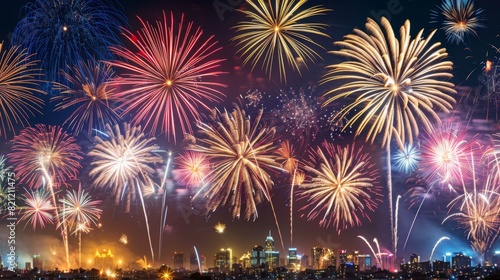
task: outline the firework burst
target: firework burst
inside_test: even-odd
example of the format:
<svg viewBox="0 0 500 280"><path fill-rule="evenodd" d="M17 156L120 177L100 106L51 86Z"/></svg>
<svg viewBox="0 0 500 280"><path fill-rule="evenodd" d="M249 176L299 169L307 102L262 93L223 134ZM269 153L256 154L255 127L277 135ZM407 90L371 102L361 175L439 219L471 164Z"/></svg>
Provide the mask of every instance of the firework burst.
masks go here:
<svg viewBox="0 0 500 280"><path fill-rule="evenodd" d="M360 226L362 217L369 218L366 211L375 211L380 196L377 184L377 176L374 164L370 163L370 156L354 146L339 147L324 141L317 150L310 150L310 162L306 164L305 171L311 175L311 181L302 183L303 195L307 198L308 204L303 209L311 208L308 214L308 220L320 218L319 225L325 227L334 226L338 232L349 227Z"/></svg>
<svg viewBox="0 0 500 280"><path fill-rule="evenodd" d="M58 102L54 110L57 111L70 111L72 112L62 125L67 125L77 136L86 126L89 137L94 129L103 130L106 123L110 123L114 124L118 122L119 118L118 114L114 111L113 107L116 100L113 94L116 88L109 85L110 80L114 77L114 72L109 65L94 60L90 60L85 63L81 61L70 71L61 73L69 85L57 83L53 88L62 92L54 97L50 101Z"/></svg>
<svg viewBox="0 0 500 280"><path fill-rule="evenodd" d="M431 23L437 23L443 25L440 29L445 32L447 40L453 43L457 43L464 42L465 37L468 35L473 35L477 37L477 29L486 27L482 23L484 10L475 7L474 0L443 0L441 4L437 6L437 10L431 11Z"/></svg>
<svg viewBox="0 0 500 280"><path fill-rule="evenodd" d="M251 63L252 71L258 65L268 73L270 80L275 70L273 66L277 65L280 80L286 83L287 77L286 69L290 67L294 71L301 73L299 60L306 68L311 63L321 58L311 46L320 47L309 35L330 37L322 31L328 26L324 23L306 22L311 18L320 15L325 15L329 10L319 5L301 10L307 0L274 0L260 0L256 2L248 0L246 2L252 7L248 10L239 10L247 16L248 21L242 21L235 26L238 34L232 38L237 41L238 53L243 59L243 65Z"/></svg>
<svg viewBox="0 0 500 280"><path fill-rule="evenodd" d="M60 215L59 220L64 221L68 225L70 229L74 229L75 231L82 230L77 228L83 225L87 227L91 225L96 225L103 211L97 207L103 202L99 200L93 200L89 193L85 192L80 185L78 192L72 191L68 191L65 197L60 201L62 205L62 211L58 214Z"/></svg>
<svg viewBox="0 0 500 280"><path fill-rule="evenodd" d="M6 51L0 43L0 86L2 90L0 96L1 111L0 116L1 129L0 136L7 137L7 131L15 132L14 124L19 124L24 127L29 124L28 118L36 113L41 114L41 109L44 105L44 101L32 93L46 94L38 88L42 81L38 78L41 74L38 72L41 70L36 68L37 62L31 59L34 57L28 53L26 49L22 50L18 47L13 47Z"/></svg>
<svg viewBox="0 0 500 280"><path fill-rule="evenodd" d="M435 181L439 181L445 183L451 183L462 182L466 177L470 177L468 158L468 154L474 146L474 138L469 139L465 130L456 125L444 123L435 131L424 136L421 145L421 154L422 160L420 164L420 169L426 180L431 183Z"/></svg>
<svg viewBox="0 0 500 280"><path fill-rule="evenodd" d="M29 224L30 222L35 231L38 225L40 228L44 228L47 223L53 224L54 216L51 212L54 211L54 207L51 202L51 197L49 192L42 190L38 190L34 191L27 191L21 198L24 202L26 206L22 211L23 215L21 216L20 221L26 220Z"/></svg>
<svg viewBox="0 0 500 280"><path fill-rule="evenodd" d="M381 18L381 26L371 19L367 19L366 28L368 33L355 29L353 34L345 36L344 41L334 43L342 49L330 52L350 59L346 61L328 66L329 70L322 82L327 83L339 80L344 84L327 92L325 96L331 96L325 101L325 105L341 98L356 96L355 101L341 110L336 119L342 119L355 109L359 109L349 121L347 125L357 124L356 137L363 131L367 130L366 138L373 143L377 134L383 134L382 142L383 146L389 145L391 139L396 138L400 144L412 141L419 133L418 120L426 130L432 131L432 125L431 120L439 121L440 117L436 114L435 108L448 113L456 101L449 94L456 94L453 84L444 80L451 78L452 61L442 61L447 55L445 48L439 48L440 44L428 45L434 35L435 31L424 39L422 30L412 39L410 35L410 22L407 20L400 30L400 39L396 38L390 22L385 18Z"/></svg>
<svg viewBox="0 0 500 280"><path fill-rule="evenodd" d="M128 236L126 234L122 234L119 240L119 242L123 244L124 245L128 244Z"/></svg>
<svg viewBox="0 0 500 280"><path fill-rule="evenodd" d="M270 96L274 102L271 103L277 104L275 108L270 109L270 122L276 126L280 134L287 134L293 137L298 137L306 139L311 138L315 138L319 130L319 118L318 113L321 109L321 104L315 94L315 86L297 89L291 88L288 90L280 90L279 94Z"/></svg>
<svg viewBox="0 0 500 280"><path fill-rule="evenodd" d="M406 142L403 149L398 151L395 155L393 160L395 165L396 165L396 169L408 174L417 169L420 158L420 153L415 145L410 144Z"/></svg>
<svg viewBox="0 0 500 280"><path fill-rule="evenodd" d="M226 225L219 222L220 223L218 223L214 226L214 230L215 229L217 233L221 234L224 233L226 226Z"/></svg>
<svg viewBox="0 0 500 280"><path fill-rule="evenodd" d="M213 110L210 123L199 122L199 138L189 137L193 143L188 149L204 154L214 167L195 197L203 195L207 198L208 209L215 211L218 207L228 205L232 207L232 218L240 218L242 208L244 208L243 218L248 219L252 216L257 219L257 204L265 200L269 200L269 190L273 184L267 171L281 169L280 165L276 163L276 156L272 153L275 148L273 143L275 132L274 128L259 126L262 114L262 109L252 122L243 110L237 106L232 112L225 111L221 112Z"/></svg>
<svg viewBox="0 0 500 280"><path fill-rule="evenodd" d="M94 158L91 164L93 167L89 174L94 180L93 184L99 187L110 187L115 198L115 203L118 204L124 199L127 213L130 209L130 205L131 201L136 199L137 188L153 185L149 176L154 173L154 169L150 165L156 163L162 163L162 158L154 154L154 150L159 150L158 146L152 143L156 138L146 138L140 126L131 127L129 123L124 123L121 131L119 125L112 127L108 124L104 132L109 136L104 139L98 136L95 137L96 145L88 155Z"/></svg>
<svg viewBox="0 0 500 280"><path fill-rule="evenodd" d="M203 184L204 178L209 174L210 170L210 166L209 162L204 154L194 152L190 151L187 151L175 158L175 163L178 167L172 172L177 181L184 185L188 187L198 187Z"/></svg>
<svg viewBox="0 0 500 280"><path fill-rule="evenodd" d="M293 176L294 171L298 168L299 162L298 158L297 157L295 149L288 139L280 143L280 147L277 149L276 153L278 157L278 160L282 162L281 163L284 169L292 176Z"/></svg>
<svg viewBox="0 0 500 280"><path fill-rule="evenodd" d="M83 158L81 149L77 144L75 138L65 133L61 127L55 126L48 126L44 124L37 124L36 126L23 129L12 141L13 145L11 151L7 156L10 162L14 167L14 171L18 177L20 182L25 184L30 188L38 188L46 183L51 187L58 187L70 180L76 179L80 166L80 162Z"/></svg>
<svg viewBox="0 0 500 280"><path fill-rule="evenodd" d="M112 58L109 46L121 43L118 37L119 26L126 24L126 18L120 11L119 4L112 0L37 0L27 4L24 8L26 15L17 25L13 33L12 43L27 49L29 53L37 54L35 58L39 59L49 81L63 82L64 78L58 75L61 69L66 70L79 61L89 59L104 60Z"/></svg>
<svg viewBox="0 0 500 280"><path fill-rule="evenodd" d="M124 35L137 50L132 50L122 47L112 47L111 50L125 61L114 61L109 63L126 71L122 78L116 80L116 86L129 86L129 89L116 92L114 96L122 101L122 105L118 108L123 109L122 115L128 115L133 112L133 124L144 123L146 127L151 128L151 133L156 134L157 130L166 133L168 138L176 139L176 130L179 125L183 133L191 132L191 120L199 120L199 108L209 109L205 102L221 101L224 94L217 89L225 85L211 80L224 72L217 70L223 59L212 59L211 56L217 54L220 49L216 47L216 43L211 36L204 40L203 31L199 28L195 29L190 21L186 26L183 15L179 23L175 22L173 16L168 19L164 12L163 22L157 22L156 27L140 19L143 28L134 35L131 31L124 30Z"/></svg>

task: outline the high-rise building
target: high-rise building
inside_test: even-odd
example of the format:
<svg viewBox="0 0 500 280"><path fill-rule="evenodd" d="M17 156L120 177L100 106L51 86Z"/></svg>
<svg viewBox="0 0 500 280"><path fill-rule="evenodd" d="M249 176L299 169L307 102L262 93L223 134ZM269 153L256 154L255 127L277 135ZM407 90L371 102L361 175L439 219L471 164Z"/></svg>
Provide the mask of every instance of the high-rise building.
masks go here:
<svg viewBox="0 0 500 280"><path fill-rule="evenodd" d="M313 247L311 250L312 261L312 265L313 269L319 269L323 268L323 258L325 249L320 247Z"/></svg>
<svg viewBox="0 0 500 280"><path fill-rule="evenodd" d="M455 271L457 271L469 268L471 267L471 257L467 256L461 252L456 252L453 254L452 261L452 269Z"/></svg>
<svg viewBox="0 0 500 280"><path fill-rule="evenodd" d="M289 248L288 255L288 265L291 267L298 264L297 252L297 248Z"/></svg>
<svg viewBox="0 0 500 280"><path fill-rule="evenodd" d="M381 263L380 265L382 269L392 270L393 268L394 263L393 262L393 254L383 252L385 253L380 253L379 255Z"/></svg>
<svg viewBox="0 0 500 280"><path fill-rule="evenodd" d="M500 266L500 251L495 251L493 255L492 254L491 265L496 267Z"/></svg>
<svg viewBox="0 0 500 280"><path fill-rule="evenodd" d="M31 264L31 262L25 262L25 269L27 270L31 270L32 269Z"/></svg>
<svg viewBox="0 0 500 280"><path fill-rule="evenodd" d="M195 253L191 253L190 256L190 264L189 268L191 271L195 271L199 270L198 259Z"/></svg>
<svg viewBox="0 0 500 280"><path fill-rule="evenodd" d="M302 255L301 260L301 266L305 268L309 267L311 265L310 263L310 259L309 255Z"/></svg>
<svg viewBox="0 0 500 280"><path fill-rule="evenodd" d="M339 250L339 265L341 265L347 263L347 250Z"/></svg>
<svg viewBox="0 0 500 280"><path fill-rule="evenodd" d="M256 267L254 266L259 266L266 262L266 260L263 247L259 245L256 245L252 250L251 259L250 257L251 266Z"/></svg>
<svg viewBox="0 0 500 280"><path fill-rule="evenodd" d="M214 261L214 266L218 268L220 272L229 272L232 266L232 249L228 248L226 249L222 248L220 251L215 254Z"/></svg>
<svg viewBox="0 0 500 280"><path fill-rule="evenodd" d="M43 270L43 266L40 254L36 254L34 255L33 256L33 260L32 265L33 263L33 268L38 268L38 270Z"/></svg>
<svg viewBox="0 0 500 280"><path fill-rule="evenodd" d="M274 240L272 236L271 235L271 231L269 231L269 235L266 237L265 242L265 247L264 247L266 262L269 268L274 268L278 266L279 266L279 259L280 261L279 255L279 251L275 251Z"/></svg>
<svg viewBox="0 0 500 280"><path fill-rule="evenodd" d="M359 256L358 254L359 270L362 271L371 270L371 256L368 254L360 254Z"/></svg>
<svg viewBox="0 0 500 280"><path fill-rule="evenodd" d="M183 252L174 252L173 259L173 268L176 269L184 269L184 256Z"/></svg>

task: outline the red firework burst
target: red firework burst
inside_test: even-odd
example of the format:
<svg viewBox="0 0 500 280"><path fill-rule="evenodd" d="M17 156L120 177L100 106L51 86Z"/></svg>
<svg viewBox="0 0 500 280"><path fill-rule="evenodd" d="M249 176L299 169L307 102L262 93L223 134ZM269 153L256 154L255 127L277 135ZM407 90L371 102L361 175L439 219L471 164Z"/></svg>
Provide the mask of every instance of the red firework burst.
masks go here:
<svg viewBox="0 0 500 280"><path fill-rule="evenodd" d="M218 70L222 59L214 59L210 58L220 50L213 38L203 39L203 31L199 28L194 28L192 22L185 24L183 15L177 25L172 15L168 19L165 12L163 22L158 21L155 26L138 18L143 26L136 34L124 29L124 35L136 49L133 50L120 46L110 48L114 53L126 60L109 62L113 65L128 71L114 83L129 88L112 94L122 100L121 110L123 115L128 115L133 112L132 120L133 124L144 123L146 127L151 128L150 133L155 135L158 129L166 133L167 137L175 139L179 124L183 133L192 131L190 121L199 119L199 107L209 109L205 102L219 101L225 95L217 89L225 86L211 79L224 73Z"/></svg>

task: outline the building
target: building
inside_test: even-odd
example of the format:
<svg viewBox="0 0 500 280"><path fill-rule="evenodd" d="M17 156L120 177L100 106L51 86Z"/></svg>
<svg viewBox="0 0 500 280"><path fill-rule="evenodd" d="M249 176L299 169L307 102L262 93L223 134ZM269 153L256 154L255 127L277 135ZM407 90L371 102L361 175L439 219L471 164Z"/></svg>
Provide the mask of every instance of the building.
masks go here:
<svg viewBox="0 0 500 280"><path fill-rule="evenodd" d="M189 269L192 271L199 271L199 268L198 259L195 253L191 253L190 256L190 264ZM200 265L201 267L201 262ZM201 271L200 272L201 274Z"/></svg>
<svg viewBox="0 0 500 280"><path fill-rule="evenodd" d="M380 265L382 269L392 270L394 264L393 261L393 254L389 253L381 253L379 254L380 262L381 262Z"/></svg>
<svg viewBox="0 0 500 280"><path fill-rule="evenodd" d="M495 251L493 255L492 256L491 261L491 265L496 267L500 266L500 251Z"/></svg>
<svg viewBox="0 0 500 280"><path fill-rule="evenodd" d="M360 254L362 255L358 255L359 270L362 271L372 270L371 269L371 256L368 254Z"/></svg>
<svg viewBox="0 0 500 280"><path fill-rule="evenodd" d="M33 268L37 268L39 270L43 270L43 266L40 254L35 254L34 256L33 254L33 258L32 265L33 263Z"/></svg>
<svg viewBox="0 0 500 280"><path fill-rule="evenodd" d="M448 274L450 270L450 263L446 261L435 260L432 264L432 272L435 274L444 274L448 275Z"/></svg>
<svg viewBox="0 0 500 280"><path fill-rule="evenodd" d="M309 255L302 255L301 260L301 266L305 268L310 267L310 264Z"/></svg>
<svg viewBox="0 0 500 280"><path fill-rule="evenodd" d="M179 269L183 269L185 268L184 263L184 257L183 252L174 252L173 259L173 268L179 270Z"/></svg>
<svg viewBox="0 0 500 280"><path fill-rule="evenodd" d="M105 249L100 251L96 251L96 254L94 256L94 268L98 269L99 270L104 270L113 269L113 260L114 256L110 250L105 250Z"/></svg>
<svg viewBox="0 0 500 280"><path fill-rule="evenodd" d="M266 260L263 247L259 245L256 245L252 250L250 261L252 267L260 266L266 262Z"/></svg>
<svg viewBox="0 0 500 280"><path fill-rule="evenodd" d="M25 269L27 270L31 270L32 269L31 264L31 262L25 262Z"/></svg>
<svg viewBox="0 0 500 280"><path fill-rule="evenodd" d="M326 249L319 247L313 247L311 250L312 261L311 265L313 269L319 269L323 268L323 260L324 252Z"/></svg>
<svg viewBox="0 0 500 280"><path fill-rule="evenodd" d="M269 231L269 235L266 237L264 250L267 266L268 264L269 269L271 269L279 266L279 259L280 261L279 255L279 251L275 251L274 240L272 236L271 235L271 231Z"/></svg>
<svg viewBox="0 0 500 280"><path fill-rule="evenodd" d="M452 258L452 267L453 271L458 271L467 269L471 267L471 257L467 256L461 252L454 252Z"/></svg>
<svg viewBox="0 0 500 280"><path fill-rule="evenodd" d="M228 272L231 270L232 264L232 249L228 248L226 249L222 248L220 251L215 254L214 261L214 266L219 269L220 272Z"/></svg>
<svg viewBox="0 0 500 280"><path fill-rule="evenodd" d="M293 266L299 264L299 260L297 256L297 248L289 248L288 255L288 266L292 267Z"/></svg>
<svg viewBox="0 0 500 280"><path fill-rule="evenodd" d="M242 254L244 255L240 258L240 262L241 264L243 269L250 268L251 266L251 253L249 252L245 253L247 254Z"/></svg>

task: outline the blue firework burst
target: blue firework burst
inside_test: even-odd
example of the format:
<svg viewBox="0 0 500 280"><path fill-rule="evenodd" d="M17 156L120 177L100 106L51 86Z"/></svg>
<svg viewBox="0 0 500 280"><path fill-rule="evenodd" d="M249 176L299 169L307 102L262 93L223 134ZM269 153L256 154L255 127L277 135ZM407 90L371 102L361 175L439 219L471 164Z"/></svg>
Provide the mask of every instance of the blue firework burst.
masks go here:
<svg viewBox="0 0 500 280"><path fill-rule="evenodd" d="M120 26L126 25L126 18L117 6L121 6L114 0L37 0L32 3L28 3L24 8L26 15L18 24L13 32L12 45L19 45L27 49L29 53L36 54L36 58L41 61L41 68L45 71L47 81L64 83L64 79L60 74L59 70L66 70L82 59L87 60L93 58L97 60L106 60L112 57L108 46L122 44L119 38Z"/></svg>

